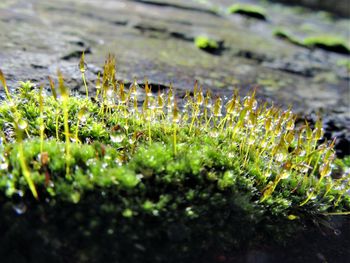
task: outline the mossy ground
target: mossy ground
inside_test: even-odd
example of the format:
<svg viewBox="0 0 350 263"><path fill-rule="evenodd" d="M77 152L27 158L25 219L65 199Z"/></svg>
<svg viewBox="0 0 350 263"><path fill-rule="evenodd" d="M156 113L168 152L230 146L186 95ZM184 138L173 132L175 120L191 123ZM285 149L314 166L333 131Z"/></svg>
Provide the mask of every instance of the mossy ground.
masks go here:
<svg viewBox="0 0 350 263"><path fill-rule="evenodd" d="M58 87L50 80L51 92L43 88L36 88L30 82L22 83L16 94L9 94L4 77L0 78L6 91L7 99L0 104L1 143L0 148L0 201L3 205L1 226L9 226L15 221L5 240L16 238L14 233L29 231L33 227L39 231L33 234L38 240L55 240L60 228L66 232L67 243L61 241L60 246L52 249L53 243L49 242L50 249L67 252L75 257L86 256L102 260L109 256L116 258L123 257L123 251L139 251L126 257L136 261L146 253L171 254L185 256L197 251L212 249L218 244L233 248L253 246L261 242L284 240L307 222L335 214L349 214L350 198L346 193L350 189L349 174L346 164L339 160L335 162L333 142L320 143L323 133L320 120L312 130L308 123L299 128L295 127L295 115L289 110L285 111L265 104L259 106L254 92L241 99L236 92L226 105L220 97L215 99L196 84L192 95L188 92L182 102L176 101L172 87L165 93L153 93L146 82L144 91L135 82L128 88L116 79L114 58L108 57L102 75L96 79L96 98L71 96L59 73ZM103 237L115 251L108 256L99 254L99 246L92 242L97 235ZM78 239L89 240L89 248L83 252L68 248L66 244L75 244ZM82 57L79 67L84 78L85 65ZM332 170L336 168L337 177L332 178ZM41 225L34 221L34 217L40 217ZM170 241L170 246L165 248L164 240ZM155 244L163 244L158 251ZM14 212L22 215L15 218ZM1 253L6 253L6 246Z"/></svg>

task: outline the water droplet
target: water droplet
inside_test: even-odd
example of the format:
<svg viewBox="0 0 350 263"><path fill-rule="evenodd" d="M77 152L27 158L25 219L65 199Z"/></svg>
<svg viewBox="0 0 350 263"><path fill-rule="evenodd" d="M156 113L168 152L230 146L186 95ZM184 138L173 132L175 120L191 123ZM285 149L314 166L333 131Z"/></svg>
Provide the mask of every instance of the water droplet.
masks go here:
<svg viewBox="0 0 350 263"><path fill-rule="evenodd" d="M18 123L18 128L22 130L25 130L27 128L28 124L25 120L21 119Z"/></svg>
<svg viewBox="0 0 350 263"><path fill-rule="evenodd" d="M329 162L322 164L319 169L319 174L320 172L321 177L326 177L330 176L330 175L332 171L332 167Z"/></svg>
<svg viewBox="0 0 350 263"><path fill-rule="evenodd" d="M146 249L143 245L135 243L137 244L133 245L135 246L135 248L141 251L146 251Z"/></svg>
<svg viewBox="0 0 350 263"><path fill-rule="evenodd" d="M317 198L317 194L313 191L315 191L314 188L312 188L308 191L307 192L307 196L310 196L311 194L310 200L315 200Z"/></svg>
<svg viewBox="0 0 350 263"><path fill-rule="evenodd" d="M0 165L0 170L6 170L8 168L8 164L5 160L4 162L1 162Z"/></svg>
<svg viewBox="0 0 350 263"><path fill-rule="evenodd" d="M78 118L80 122L85 122L89 114L88 110L86 106L84 106L79 110L78 114Z"/></svg>
<svg viewBox="0 0 350 263"><path fill-rule="evenodd" d="M80 201L81 196L79 192L73 192L70 196L72 202L76 204Z"/></svg>
<svg viewBox="0 0 350 263"><path fill-rule="evenodd" d="M286 154L281 152L280 152L275 155L275 159L277 162L281 162L286 158Z"/></svg>
<svg viewBox="0 0 350 263"><path fill-rule="evenodd" d="M123 164L121 160L117 159L116 158L115 162L118 166L122 166L122 164Z"/></svg>
<svg viewBox="0 0 350 263"><path fill-rule="evenodd" d="M250 100L250 96L245 96L243 99L244 102L243 103L244 107L248 107L249 105Z"/></svg>
<svg viewBox="0 0 350 263"><path fill-rule="evenodd" d="M120 143L125 139L124 128L118 125L114 127L113 127L110 134L110 138L113 143Z"/></svg>
<svg viewBox="0 0 350 263"><path fill-rule="evenodd" d="M106 96L108 97L112 97L113 95L113 89L108 89L106 92Z"/></svg>
<svg viewBox="0 0 350 263"><path fill-rule="evenodd" d="M193 217L195 214L192 209L192 207L187 207L185 210L186 215L190 217Z"/></svg>
<svg viewBox="0 0 350 263"><path fill-rule="evenodd" d="M283 172L280 176L281 179L287 179L290 175L290 173L288 172Z"/></svg>
<svg viewBox="0 0 350 263"><path fill-rule="evenodd" d="M21 190L19 190L16 192L19 197L22 198L24 196L24 192Z"/></svg>
<svg viewBox="0 0 350 263"><path fill-rule="evenodd" d="M252 103L252 110L256 110L258 105L257 100L254 100Z"/></svg>
<svg viewBox="0 0 350 263"><path fill-rule="evenodd" d="M264 172L263 176L266 178L270 178L271 176L271 172L267 172L269 171L265 172Z"/></svg>
<svg viewBox="0 0 350 263"><path fill-rule="evenodd" d="M306 173L313 167L311 167L304 163L301 164L300 172L302 173Z"/></svg>
<svg viewBox="0 0 350 263"><path fill-rule="evenodd" d="M27 206L22 202L13 206L14 211L19 215L20 215L24 214L27 210Z"/></svg>
<svg viewBox="0 0 350 263"><path fill-rule="evenodd" d="M341 231L338 229L334 229L334 233L337 237L338 236L341 234Z"/></svg>
<svg viewBox="0 0 350 263"><path fill-rule="evenodd" d="M143 174L137 174L136 177L139 181L140 180L144 177Z"/></svg>
<svg viewBox="0 0 350 263"><path fill-rule="evenodd" d="M79 116L79 118L80 122L84 123L84 121L85 123L89 115L90 114L86 113L84 114Z"/></svg>
<svg viewBox="0 0 350 263"><path fill-rule="evenodd" d="M230 152L229 154L228 152L228 157L231 158L233 158L235 156L234 153Z"/></svg>
<svg viewBox="0 0 350 263"><path fill-rule="evenodd" d="M113 143L119 143L123 141L125 137L123 134L112 134L111 133L110 138Z"/></svg>
<svg viewBox="0 0 350 263"><path fill-rule="evenodd" d="M305 150L301 150L299 154L300 157L302 157L306 155L306 151Z"/></svg>
<svg viewBox="0 0 350 263"><path fill-rule="evenodd" d="M127 218L131 218L133 215L133 211L131 209L127 208L128 209L125 209L122 213L123 216Z"/></svg>
<svg viewBox="0 0 350 263"><path fill-rule="evenodd" d="M211 131L210 134L211 137L216 138L219 136L219 132L214 130L215 131Z"/></svg>
<svg viewBox="0 0 350 263"><path fill-rule="evenodd" d="M253 145L255 142L255 138L251 137L248 139L248 145Z"/></svg>
<svg viewBox="0 0 350 263"><path fill-rule="evenodd" d="M339 184L341 185L337 185L333 187L334 190L341 191L345 189L345 185L343 184Z"/></svg>

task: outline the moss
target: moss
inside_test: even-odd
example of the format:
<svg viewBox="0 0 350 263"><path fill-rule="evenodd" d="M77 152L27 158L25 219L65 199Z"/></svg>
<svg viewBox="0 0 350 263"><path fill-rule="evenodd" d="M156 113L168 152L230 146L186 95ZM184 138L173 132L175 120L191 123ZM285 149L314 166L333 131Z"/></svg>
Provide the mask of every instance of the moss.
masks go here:
<svg viewBox="0 0 350 263"><path fill-rule="evenodd" d="M27 182L20 178L24 168L17 161L17 157L23 147L24 162L31 173L52 174L55 178L65 177L69 182L77 174L91 174L92 178L91 182L111 184L116 183L126 188L134 188L145 178L154 178L158 181L169 184L180 184L190 175L203 181L207 177L200 174L204 172L211 178L217 178L219 188L236 187L235 183L229 181L245 174L243 182L239 178L235 181L245 190L255 186L262 203L267 199L272 198L280 182L306 181L300 174L302 164L307 163L314 166L312 173L306 175L309 181L305 186L311 183L315 189L315 195L321 196L327 184L322 176L323 166L331 167L333 146L325 144L318 147L317 142L322 137L322 129L318 121L314 132L307 124L302 130L294 130L294 115L291 111L283 112L274 108L258 107L254 93L240 100L237 94L227 102L224 115L222 98L213 100L209 94L205 96L202 91L195 87L193 99L187 93L181 114L174 100L172 88L167 94L154 95L146 82L145 87L146 97L141 110L136 103L139 86L134 82L127 90L121 82L114 83L113 59L109 59L105 66L103 88L99 87L95 101L77 96L68 96L63 104L62 93L56 97L41 93L28 82L22 84L18 92L0 104L0 126L3 131L2 139L6 142L1 148L5 174L14 174L11 185L16 182L21 191L26 191ZM69 141L66 140L66 132L65 119L62 115L66 108L68 116L68 125ZM300 202L306 197L302 190L298 196L289 195ZM41 136L39 127L42 118L44 122L44 135ZM280 162L291 162L284 170L280 171ZM306 152L307 157L298 156L300 151ZM222 143L227 140L236 142L227 145ZM12 193L17 189L3 189ZM315 149L322 146L321 150L315 153ZM37 107L43 99L43 107ZM259 138L265 141L263 147ZM68 163L71 170L65 170ZM9 178L1 177L7 183ZM46 161L41 160L43 153ZM296 201L295 207L300 207Z"/></svg>
<svg viewBox="0 0 350 263"><path fill-rule="evenodd" d="M303 46L303 45L302 41L292 35L292 34L285 30L281 28L278 28L273 31L273 35L279 38L286 40L291 43L297 45Z"/></svg>
<svg viewBox="0 0 350 263"><path fill-rule="evenodd" d="M243 98L239 97L237 93L224 104L221 98L213 98L196 85L192 96L188 92L182 102L176 101L172 87L165 93L154 94L146 82L143 89L135 82L127 87L115 78L115 58L109 57L106 62L103 73L96 83L97 96L93 98L68 95L60 75L57 93L55 84L51 83L53 94L24 82L16 94L9 94L8 99L0 102L0 173L0 201L3 205L0 225L6 229L12 225L22 233L25 226L38 230L34 235L44 243L57 235L62 228L67 230L64 240L70 244L87 237L101 236L102 240L108 241L107 247L117 243L115 248L109 250L119 254L121 248L139 246L154 250L154 244L163 242L165 236L172 240L185 240L179 243L169 242L179 251L207 251L215 248L215 244L221 244L225 247L245 247L271 240L271 236L281 241L304 225L307 220L334 214L347 214L350 208L350 199L345 195L350 187L348 183L349 174L345 172L333 179L331 175L334 158L333 143L318 144L323 132L320 119L312 130L307 122L302 128L295 128L295 116L292 112L258 104L254 92ZM137 102L140 92L146 93L142 105ZM29 208L26 212L18 212L18 203ZM26 220L16 219L12 211L23 215ZM45 222L37 225L33 217L44 218ZM55 253L65 251L61 248L54 247ZM69 253L75 255L80 252L68 249ZM6 234L7 241L14 237ZM140 253L130 253L137 258ZM88 254L96 250L88 248ZM65 111L68 117L62 116Z"/></svg>
<svg viewBox="0 0 350 263"><path fill-rule="evenodd" d="M259 6L247 4L238 4L240 3L232 5L228 8L228 12L232 14L240 14L251 17L263 20L266 20L266 13L265 9Z"/></svg>
<svg viewBox="0 0 350 263"><path fill-rule="evenodd" d="M346 40L340 37L328 35L320 35L318 36L314 36L308 37L303 40L304 45L310 47L320 47L324 49L341 53L345 53L348 54L350 53L350 49L349 44Z"/></svg>
<svg viewBox="0 0 350 263"><path fill-rule="evenodd" d="M273 30L273 35L286 40L293 44L310 48L314 48L316 47L335 52L339 53L348 54L350 53L350 49L349 45L346 40L342 38L329 35L317 36L313 36L307 37L303 39L294 36L286 30L280 28Z"/></svg>
<svg viewBox="0 0 350 263"><path fill-rule="evenodd" d="M219 47L219 43L216 41L208 37L204 36L197 36L194 41L197 48L202 49L208 51L214 51L218 49Z"/></svg>

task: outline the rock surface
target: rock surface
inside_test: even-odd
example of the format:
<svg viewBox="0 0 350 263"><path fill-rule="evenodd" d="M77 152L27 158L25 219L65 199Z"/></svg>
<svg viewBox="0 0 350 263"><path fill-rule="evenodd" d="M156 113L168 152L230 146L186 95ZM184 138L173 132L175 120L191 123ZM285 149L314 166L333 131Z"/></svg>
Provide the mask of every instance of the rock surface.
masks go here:
<svg viewBox="0 0 350 263"><path fill-rule="evenodd" d="M152 82L166 87L172 81L180 97L186 89L192 89L195 80L218 95L226 96L231 94L233 89L238 87L243 95L256 86L259 97L285 107L293 105L294 110L302 116L314 116L319 111L325 119L325 124L336 122L337 134L349 142L350 118L349 68L338 61L349 61L349 56L327 51L317 48L313 49L297 46L274 36L273 31L277 28L286 28L301 37L312 35L329 34L346 37L349 33L348 26L349 20L343 19L334 20L323 13L313 13L295 8L255 1L242 1L259 4L266 9L267 20L263 21L236 14L228 14L226 10L232 4L232 0L168 0L164 1L150 0L106 0L102 2L95 0L3 0L0 4L0 67L4 72L11 87L15 87L18 80L31 80L36 83L47 82L47 75L55 76L58 68L62 71L68 82L77 90L83 90L78 64L81 53L85 51L88 64L87 77L90 83L94 81L106 55L111 53L116 55L118 65L117 72L119 78L127 82L136 77L141 83L145 76ZM219 53L211 54L197 48L194 44L195 36L206 35L222 43ZM330 136L335 134L331 131Z"/></svg>

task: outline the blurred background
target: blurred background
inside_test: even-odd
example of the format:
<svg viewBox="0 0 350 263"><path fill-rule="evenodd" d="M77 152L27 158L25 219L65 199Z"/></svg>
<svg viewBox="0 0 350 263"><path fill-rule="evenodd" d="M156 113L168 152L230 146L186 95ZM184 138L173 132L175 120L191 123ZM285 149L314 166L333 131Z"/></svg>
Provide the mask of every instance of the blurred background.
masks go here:
<svg viewBox="0 0 350 263"><path fill-rule="evenodd" d="M219 96L230 96L234 88L239 88L242 95L256 87L259 97L282 107L293 106L294 111L312 121L319 112L323 118L327 138L338 137L337 151L340 156L350 154L350 112L349 108L350 94L349 90L350 50L350 5L348 0L329 1L325 0L276 0L272 1L246 0L103 0L1 0L0 5L0 66L13 88L19 80L31 80L35 83L47 83L47 75L55 76L58 68L62 71L69 86L78 91L83 89L78 64L81 53L85 52L88 65L87 75L92 94L97 73L101 68L108 53L114 54L117 59L117 78L128 83L135 78L141 83L146 76L154 87L168 88L170 82L174 84L177 96L182 97L187 89L192 89L197 79L205 91L209 89Z"/></svg>

